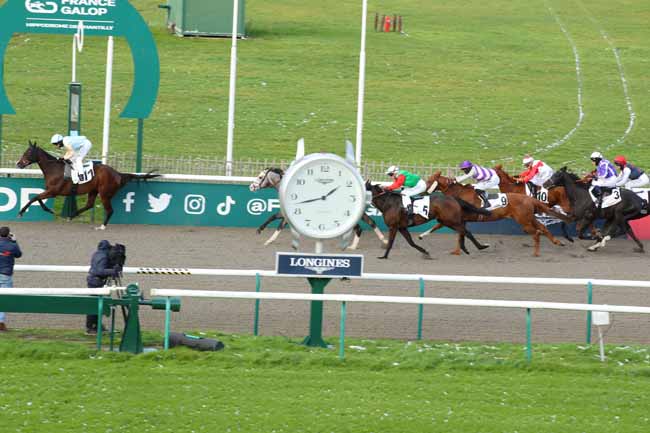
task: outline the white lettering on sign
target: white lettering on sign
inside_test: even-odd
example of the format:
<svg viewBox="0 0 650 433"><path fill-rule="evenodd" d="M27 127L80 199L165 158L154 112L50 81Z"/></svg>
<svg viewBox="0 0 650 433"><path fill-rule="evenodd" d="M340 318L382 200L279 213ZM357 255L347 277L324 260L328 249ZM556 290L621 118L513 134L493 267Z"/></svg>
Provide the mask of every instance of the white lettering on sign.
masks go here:
<svg viewBox="0 0 650 433"><path fill-rule="evenodd" d="M84 6L91 6L112 7L116 7L116 0L61 0L61 5Z"/></svg>
<svg viewBox="0 0 650 433"><path fill-rule="evenodd" d="M303 267L312 266L310 267L316 266L321 267L325 266L337 268L350 268L350 259L324 258L316 258L298 257L300 258L290 257L290 266L294 267L297 266Z"/></svg>
<svg viewBox="0 0 650 433"><path fill-rule="evenodd" d="M10 188L0 187L0 204L4 200L1 196L5 196L7 201L5 204L0 205L0 212L8 212L13 210L17 207L18 199L16 192ZM41 188L20 188L20 209L30 200L31 196L37 195L45 191ZM37 200L30 206L40 206ZM28 212L29 208L25 211Z"/></svg>

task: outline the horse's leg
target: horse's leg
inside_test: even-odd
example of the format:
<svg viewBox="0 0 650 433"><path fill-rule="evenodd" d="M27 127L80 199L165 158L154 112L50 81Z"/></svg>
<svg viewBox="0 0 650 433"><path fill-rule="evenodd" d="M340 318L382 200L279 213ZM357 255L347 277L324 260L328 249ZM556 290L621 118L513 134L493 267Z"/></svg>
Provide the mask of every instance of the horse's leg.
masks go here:
<svg viewBox="0 0 650 433"><path fill-rule="evenodd" d="M259 234L272 222L277 219L281 218L282 216L281 212L277 212L269 217L262 225L260 225L256 231L257 234Z"/></svg>
<svg viewBox="0 0 650 433"><path fill-rule="evenodd" d="M390 251L392 248L398 229L396 226L391 226L389 231L389 235L388 244L384 255L380 257L377 258L381 259L387 259Z"/></svg>
<svg viewBox="0 0 650 433"><path fill-rule="evenodd" d="M18 214L18 217L21 218L28 207L32 205L32 203L33 203L37 201L41 202L44 198L45 199L56 196L51 192L46 190L47 191L45 191L30 199L21 209Z"/></svg>
<svg viewBox="0 0 650 433"><path fill-rule="evenodd" d="M522 228L525 232L529 234L533 237L534 245L534 251L533 255L538 258L540 254L540 236L541 232L535 226L533 222L525 222L524 224L520 223Z"/></svg>
<svg viewBox="0 0 650 433"><path fill-rule="evenodd" d="M628 221L624 221L624 227L626 234L628 234L638 246L639 247L635 249L635 252L644 253L644 247L643 245L636 236L633 230Z"/></svg>
<svg viewBox="0 0 650 433"><path fill-rule="evenodd" d="M490 244L481 244L473 235L469 230L466 230L466 235L479 251L487 248L489 248Z"/></svg>
<svg viewBox="0 0 650 433"><path fill-rule="evenodd" d="M423 254L425 258L429 259L431 258L429 253L423 248L417 245L413 240L410 233L407 228L400 228L399 230L402 235L406 240L408 244L419 251Z"/></svg>
<svg viewBox="0 0 650 433"><path fill-rule="evenodd" d="M554 244L560 246L564 246L564 245L561 241L554 237L550 231L542 224L540 223L536 220L534 220L533 224L535 225L538 231L542 233Z"/></svg>
<svg viewBox="0 0 650 433"><path fill-rule="evenodd" d="M362 230L360 224L356 224L353 230L354 232L354 238L352 242L346 249L351 250L356 250L358 246L362 232Z"/></svg>
<svg viewBox="0 0 650 433"><path fill-rule="evenodd" d="M364 213L362 217L362 220L372 228L377 236L381 242L385 245L387 244L387 239L386 241L385 237L374 221L368 215Z"/></svg>
<svg viewBox="0 0 650 433"><path fill-rule="evenodd" d="M82 213L90 209L94 206L98 193L99 192L95 191L94 192L90 192L88 193L87 202L85 206L77 211L74 215L71 216L71 219L76 217L80 215Z"/></svg>
<svg viewBox="0 0 650 433"><path fill-rule="evenodd" d="M38 200L39 205L40 205L43 210L49 213L54 214L54 211L52 210L48 207L45 204L42 200Z"/></svg>
<svg viewBox="0 0 650 433"><path fill-rule="evenodd" d="M427 236L430 234L443 227L443 224L439 223L437 223L437 224L428 230L424 232L423 232L417 237L421 240L426 236Z"/></svg>
<svg viewBox="0 0 650 433"><path fill-rule="evenodd" d="M113 210L111 202L111 197L100 195L101 200L104 208L105 214L104 220L102 225L98 227L96 227L96 230L105 230L108 223L113 213Z"/></svg>
<svg viewBox="0 0 650 433"><path fill-rule="evenodd" d="M281 220L276 230L273 234L264 244L266 246L270 245L270 244L276 240L280 233L286 225L286 223L284 217L280 216L279 219Z"/></svg>

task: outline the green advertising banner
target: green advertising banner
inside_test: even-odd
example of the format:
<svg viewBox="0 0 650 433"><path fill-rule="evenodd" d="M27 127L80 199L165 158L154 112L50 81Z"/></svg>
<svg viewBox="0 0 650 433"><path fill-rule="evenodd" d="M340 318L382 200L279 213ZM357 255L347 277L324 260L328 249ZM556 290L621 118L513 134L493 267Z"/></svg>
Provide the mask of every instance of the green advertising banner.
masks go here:
<svg viewBox="0 0 650 433"><path fill-rule="evenodd" d="M32 197L39 194L44 191L44 183L43 179L22 178L0 178L0 221L10 221L19 220L17 217L19 211ZM36 202L31 205L26 211L21 221L49 221L54 220L54 215L46 212L41 209L40 205ZM49 199L44 202L49 208L53 208L53 199Z"/></svg>
<svg viewBox="0 0 650 433"><path fill-rule="evenodd" d="M133 224L181 225L206 226L253 227L258 226L271 215L280 211L276 190L262 190L255 193L251 192L246 185L185 183L181 182L151 182L132 182L124 186L112 200L114 212L110 223Z"/></svg>
<svg viewBox="0 0 650 433"><path fill-rule="evenodd" d="M135 7L126 0L7 0L0 10L0 65L4 63L4 55L13 33L75 34L81 25L85 34L103 36L124 36L127 40L133 57L135 74L132 93L120 117L144 119L148 117L155 103L158 93L160 70L158 54L154 39L146 23ZM6 94L3 79L3 68L0 66L0 114L16 114Z"/></svg>
<svg viewBox="0 0 650 433"><path fill-rule="evenodd" d="M130 224L183 225L235 227L257 227L273 214L281 211L276 190L266 189L251 193L247 185L233 184L211 184L149 181L151 182L133 182L124 186L113 199L112 204L115 210L110 223ZM369 207L366 213L372 217L382 230L386 230L381 214L374 207ZM415 227L412 231L423 231L429 228L434 222ZM278 224L273 223L272 228Z"/></svg>

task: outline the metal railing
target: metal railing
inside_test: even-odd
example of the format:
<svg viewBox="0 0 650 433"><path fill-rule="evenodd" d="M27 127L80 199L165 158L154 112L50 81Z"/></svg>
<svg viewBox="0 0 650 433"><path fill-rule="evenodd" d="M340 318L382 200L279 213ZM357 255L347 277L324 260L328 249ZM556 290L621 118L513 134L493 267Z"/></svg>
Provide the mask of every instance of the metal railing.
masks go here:
<svg viewBox="0 0 650 433"><path fill-rule="evenodd" d="M173 173L191 175L224 175L226 171L226 161L225 157L205 156L167 156L144 154L142 160L142 172L154 171L158 173ZM455 176L460 174L460 170L456 166L427 163L403 163L399 161L364 161L361 167L362 177L377 180L386 179L385 171L392 165L396 165L401 168L425 177L431 175L436 171L440 170L444 176ZM233 160L232 167L232 176L249 177L255 177L263 170L270 167L275 167L286 169L293 160L287 159L250 159ZM134 172L136 168L136 153L124 153L113 153L108 157L107 164L122 172ZM15 168L15 164L21 157L24 149L10 147L0 154L0 168ZM519 173L520 167L513 166L503 166L510 173ZM92 159L101 160L101 155L92 152L86 159Z"/></svg>

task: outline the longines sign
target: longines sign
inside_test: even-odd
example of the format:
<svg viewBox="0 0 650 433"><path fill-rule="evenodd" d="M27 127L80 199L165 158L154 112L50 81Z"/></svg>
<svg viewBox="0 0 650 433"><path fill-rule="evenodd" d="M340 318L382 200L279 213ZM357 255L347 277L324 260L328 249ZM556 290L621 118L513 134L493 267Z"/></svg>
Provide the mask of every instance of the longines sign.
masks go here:
<svg viewBox="0 0 650 433"><path fill-rule="evenodd" d="M363 272L363 255L339 254L319 254L297 253L285 253L279 252L276 256L276 273L284 275L329 278L332 277L360 277Z"/></svg>

